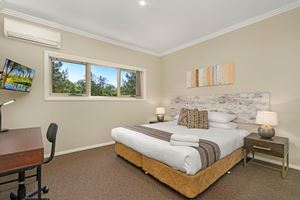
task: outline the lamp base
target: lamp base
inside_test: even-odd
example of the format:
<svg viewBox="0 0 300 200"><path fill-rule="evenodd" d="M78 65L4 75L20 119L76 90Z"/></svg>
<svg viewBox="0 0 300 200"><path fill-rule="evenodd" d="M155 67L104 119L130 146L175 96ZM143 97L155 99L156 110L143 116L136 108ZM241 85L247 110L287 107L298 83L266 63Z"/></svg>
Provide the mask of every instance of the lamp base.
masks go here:
<svg viewBox="0 0 300 200"><path fill-rule="evenodd" d="M8 132L8 129L2 129L1 131L0 129L0 133Z"/></svg>
<svg viewBox="0 0 300 200"><path fill-rule="evenodd" d="M164 115L157 115L157 121L162 122L164 121Z"/></svg>
<svg viewBox="0 0 300 200"><path fill-rule="evenodd" d="M263 125L259 127L258 130L259 135L263 138L268 139L272 139L270 138L274 137L275 133L275 129L274 128L270 126L265 126Z"/></svg>

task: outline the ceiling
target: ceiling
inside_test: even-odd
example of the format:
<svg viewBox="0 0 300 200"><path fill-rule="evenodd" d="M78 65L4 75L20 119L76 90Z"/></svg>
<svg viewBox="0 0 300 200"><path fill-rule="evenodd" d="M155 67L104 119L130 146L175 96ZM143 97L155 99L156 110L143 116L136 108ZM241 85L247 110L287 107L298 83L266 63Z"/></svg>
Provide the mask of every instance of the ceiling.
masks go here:
<svg viewBox="0 0 300 200"><path fill-rule="evenodd" d="M184 46L190 43L227 28L273 11L300 1L290 0L185 0L146 0L146 6L141 7L138 0L34 0L2 0L2 7L56 23L94 35L131 47L149 52L158 55L162 55Z"/></svg>

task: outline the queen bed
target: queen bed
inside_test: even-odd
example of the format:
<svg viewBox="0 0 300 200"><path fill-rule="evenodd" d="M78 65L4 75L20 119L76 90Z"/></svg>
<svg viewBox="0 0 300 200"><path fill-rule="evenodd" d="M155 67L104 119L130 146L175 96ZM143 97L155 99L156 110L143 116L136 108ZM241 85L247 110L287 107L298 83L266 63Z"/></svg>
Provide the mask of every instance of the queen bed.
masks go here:
<svg viewBox="0 0 300 200"><path fill-rule="evenodd" d="M208 139L218 144L220 148L221 156L219 160L207 168L202 169L200 156L198 152L195 148L186 146L173 146L168 142L122 127L112 129L112 138L116 141L115 150L117 154L141 168L162 182L168 185L188 198L193 198L203 191L240 161L243 157L243 151L241 147L243 146L243 138L248 135L248 131L241 129L234 129L228 130L217 128L211 128L207 130L197 129L189 129L186 127L177 125L177 121L152 124L145 124L144 126L159 130L167 131L174 134L186 134L197 135L201 139Z"/></svg>
<svg viewBox="0 0 300 200"><path fill-rule="evenodd" d="M202 165L199 152L194 148L187 146L173 146L168 142L122 127L112 129L112 138L118 143L122 144L143 155L156 160L165 164L188 175L195 175L202 167ZM173 121L153 124L146 124L142 126L164 131L174 134L189 135L194 135L200 137L198 139L214 141L220 148L221 155L220 160L243 146L243 138L247 136L248 132L242 129L223 129L219 128L199 129L190 129L184 126L177 125L177 120Z"/></svg>
<svg viewBox="0 0 300 200"><path fill-rule="evenodd" d="M188 128L184 126L177 125L177 120L153 124L144 124L143 127L159 131L163 134L182 135L191 135L196 136L201 140L211 141L219 147L220 157L214 163L208 166L203 166L201 155L197 149L189 146L177 146L171 145L169 141L162 140L145 134L140 131L126 127L120 127L112 129L111 136L116 141L115 148L115 152L120 156L134 164L164 183L168 185L186 197L191 198L195 197L206 189L239 162L241 161L244 155L243 146L244 138L250 133L243 129L228 129L218 128L200 129ZM266 108L259 108L252 106L255 110L263 110ZM183 106L181 101L175 101ZM188 103L189 107L192 104Z"/></svg>

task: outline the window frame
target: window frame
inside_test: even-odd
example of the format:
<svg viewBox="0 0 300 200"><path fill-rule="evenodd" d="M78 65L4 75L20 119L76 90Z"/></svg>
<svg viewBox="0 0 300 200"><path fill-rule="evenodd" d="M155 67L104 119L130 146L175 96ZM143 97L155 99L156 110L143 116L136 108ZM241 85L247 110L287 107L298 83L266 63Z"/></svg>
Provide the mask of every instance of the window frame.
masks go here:
<svg viewBox="0 0 300 200"><path fill-rule="evenodd" d="M76 56L55 52L45 51L44 60L44 96L45 100L100 100L119 101L136 100L134 101L142 100L146 100L146 69L127 65L114 63L106 61ZM65 93L52 93L52 62L51 62L53 58L64 61L78 63L86 65L86 93L79 96L71 96ZM117 69L117 96L91 96L91 65L101 66L111 68ZM140 81L141 93L141 97L133 97L121 95L121 69L126 70L137 71L141 72Z"/></svg>

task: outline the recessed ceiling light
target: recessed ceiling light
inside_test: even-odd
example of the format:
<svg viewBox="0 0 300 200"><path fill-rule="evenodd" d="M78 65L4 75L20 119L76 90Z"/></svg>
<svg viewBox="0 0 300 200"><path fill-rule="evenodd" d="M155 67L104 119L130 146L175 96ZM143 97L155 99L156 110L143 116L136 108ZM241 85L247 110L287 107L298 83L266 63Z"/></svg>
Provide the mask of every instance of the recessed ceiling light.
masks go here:
<svg viewBox="0 0 300 200"><path fill-rule="evenodd" d="M140 0L139 2L140 6L143 6L141 7L146 6L147 2L144 0Z"/></svg>

